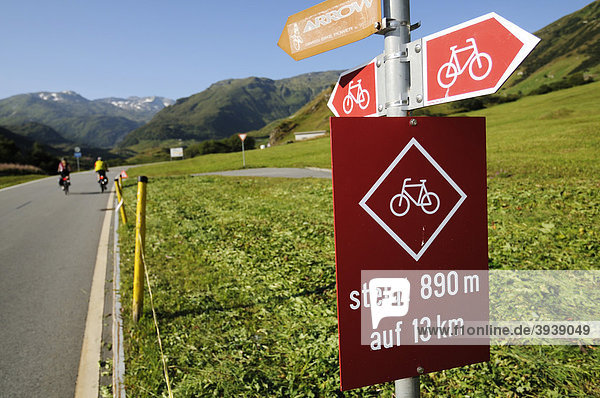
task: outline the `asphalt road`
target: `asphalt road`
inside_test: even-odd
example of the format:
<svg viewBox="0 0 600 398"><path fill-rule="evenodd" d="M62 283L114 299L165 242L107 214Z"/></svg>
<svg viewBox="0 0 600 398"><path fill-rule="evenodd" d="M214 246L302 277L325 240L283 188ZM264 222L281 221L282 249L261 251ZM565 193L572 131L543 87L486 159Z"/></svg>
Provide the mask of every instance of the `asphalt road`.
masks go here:
<svg viewBox="0 0 600 398"><path fill-rule="evenodd" d="M93 172L72 174L72 185L68 197L59 189L56 176L31 183L0 190L0 397L73 397L75 388L93 271L95 264L102 222L107 211L108 192L101 194Z"/></svg>

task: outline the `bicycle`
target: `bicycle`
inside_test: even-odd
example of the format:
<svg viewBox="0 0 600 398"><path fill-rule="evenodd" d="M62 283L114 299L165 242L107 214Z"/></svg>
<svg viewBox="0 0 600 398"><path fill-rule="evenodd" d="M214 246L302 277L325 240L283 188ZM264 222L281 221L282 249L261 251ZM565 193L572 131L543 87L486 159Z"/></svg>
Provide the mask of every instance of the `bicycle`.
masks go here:
<svg viewBox="0 0 600 398"><path fill-rule="evenodd" d="M438 84L443 88L449 89L456 81L459 75L462 75L468 67L470 77L474 80L479 81L485 79L491 71L492 67L492 60L489 54L483 52L479 52L474 38L470 38L465 41L471 44L459 49L457 45L450 47L451 53L450 60L442 65L438 71L437 78ZM465 63L461 66L458 58L458 54L469 50L473 51Z"/></svg>
<svg viewBox="0 0 600 398"><path fill-rule="evenodd" d="M99 176L98 178L98 182L100 186L101 192L102 193L107 189L108 179L105 173L107 172L103 171L100 171L101 172L98 172Z"/></svg>
<svg viewBox="0 0 600 398"><path fill-rule="evenodd" d="M404 179L401 193L394 195L390 201L389 207L391 212L397 217L401 217L408 213L412 202L419 207L427 214L434 214L439 209L440 203L439 197L436 193L427 191L425 184L427 179L421 179L419 184L408 184L411 180L411 178ZM417 199L407 192L407 188L419 188L419 194ZM397 206L395 203L397 200Z"/></svg>
<svg viewBox="0 0 600 398"><path fill-rule="evenodd" d="M343 104L343 109L346 114L351 114L354 104L354 103L358 104L360 108L364 110L368 107L370 100L370 96L367 90L362 88L361 83L362 79L359 79L354 85L352 80L350 81L348 90L348 94L344 97ZM356 89L356 97L352 92L353 89Z"/></svg>
<svg viewBox="0 0 600 398"><path fill-rule="evenodd" d="M70 181L70 177L68 176L64 176L66 177L61 177L62 181L62 185L65 195L68 195L69 191Z"/></svg>

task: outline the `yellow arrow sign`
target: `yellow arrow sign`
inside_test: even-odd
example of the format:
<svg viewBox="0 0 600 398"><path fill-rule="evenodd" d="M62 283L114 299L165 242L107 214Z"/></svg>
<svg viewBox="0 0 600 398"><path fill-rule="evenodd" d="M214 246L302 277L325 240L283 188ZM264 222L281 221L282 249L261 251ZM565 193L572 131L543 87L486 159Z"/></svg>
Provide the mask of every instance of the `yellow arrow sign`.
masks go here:
<svg viewBox="0 0 600 398"><path fill-rule="evenodd" d="M295 60L299 60L351 43L362 39L376 32L375 24L381 21L381 0L328 0L289 17L278 42L279 46Z"/></svg>

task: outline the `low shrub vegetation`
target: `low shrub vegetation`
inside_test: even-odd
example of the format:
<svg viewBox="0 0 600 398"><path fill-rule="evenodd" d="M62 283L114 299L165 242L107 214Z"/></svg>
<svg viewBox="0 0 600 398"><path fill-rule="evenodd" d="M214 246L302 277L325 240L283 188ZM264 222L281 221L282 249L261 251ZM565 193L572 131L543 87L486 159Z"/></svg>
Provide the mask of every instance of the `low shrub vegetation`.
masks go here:
<svg viewBox="0 0 600 398"><path fill-rule="evenodd" d="M13 175L39 174L45 174L43 170L38 167L31 165L27 165L12 163L0 163L0 176Z"/></svg>

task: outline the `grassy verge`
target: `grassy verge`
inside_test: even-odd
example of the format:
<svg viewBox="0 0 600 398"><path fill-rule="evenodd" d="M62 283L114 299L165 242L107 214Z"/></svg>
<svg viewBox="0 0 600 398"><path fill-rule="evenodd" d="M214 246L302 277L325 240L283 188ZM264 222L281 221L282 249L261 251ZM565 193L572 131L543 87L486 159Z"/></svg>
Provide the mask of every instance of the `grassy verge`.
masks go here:
<svg viewBox="0 0 600 398"><path fill-rule="evenodd" d="M516 102L496 106L485 110L469 113L468 116L485 116L487 120L487 143L488 171L491 176L497 174L532 177L540 183L551 179L560 180L568 184L575 178L588 178L600 172L600 114L596 110L596 104L600 102L600 81L588 85L537 96L526 97Z"/></svg>
<svg viewBox="0 0 600 398"><path fill-rule="evenodd" d="M250 168L269 167L318 167L331 168L329 145L329 139L325 138L267 148L262 150L258 149L246 151L246 166ZM131 175L164 176L187 175L197 173L239 169L243 168L241 151L236 153L216 154L205 155L190 159L166 162L159 164L141 166L131 169Z"/></svg>
<svg viewBox="0 0 600 398"><path fill-rule="evenodd" d="M468 113L467 116L485 116L487 120L487 132L488 170L491 175L527 175L543 179L572 178L573 171L580 175L591 175L600 173L600 114L595 107L600 101L600 82L594 83L544 95L526 97L516 102L496 106L485 110ZM329 140L325 138L268 148L263 150L258 149L246 152L247 167L305 167L309 166L330 168ZM185 175L195 173L237 169L242 168L241 153L203 155L192 159L144 166L132 169L133 175L162 176ZM366 133L365 142L369 139Z"/></svg>
<svg viewBox="0 0 600 398"><path fill-rule="evenodd" d="M212 396L337 396L338 392L336 315L331 188L329 182L317 180L243 179L213 177L154 178L149 183L147 258L170 374L176 397ZM538 201L520 187L534 183L525 178L517 182L513 177L490 181L490 254L493 267L543 269L592 267L597 264L599 211L591 204L600 200L597 188L568 186L563 189L579 193L565 196L552 189ZM425 395L528 396L591 396L600 394L596 381L600 376L600 354L596 347L495 347L490 363L431 374L422 378ZM131 396L160 396L166 391L151 316L147 304L144 317L138 326L132 325L126 316L127 354L127 385ZM133 243L131 225L122 229L123 290L125 313L130 314ZM352 392L345 396L391 394L391 384ZM133 204L135 189L133 185L126 190L127 201ZM545 214L553 215L553 227L547 227Z"/></svg>
<svg viewBox="0 0 600 398"><path fill-rule="evenodd" d="M147 255L160 322L176 396L320 396L337 391L337 323L336 319L331 190L330 181L271 179L230 179L219 177L181 177L152 180L149 184ZM146 315L137 328L126 322L128 374L127 383L131 396L162 394L165 390L152 322L146 306ZM121 254L124 264L124 286L131 285L132 238L130 226L124 228ZM130 311L131 292L124 288L125 311ZM127 200L133 201L134 189L127 189Z"/></svg>
<svg viewBox="0 0 600 398"><path fill-rule="evenodd" d="M19 184L47 177L47 175L33 174L26 175L6 176L0 176L0 189Z"/></svg>
<svg viewBox="0 0 600 398"><path fill-rule="evenodd" d="M241 154L204 156L184 162L140 168L136 173L154 176L180 174L176 177L151 177L148 192L146 256L170 375L176 397L221 396L259 397L276 396L392 396L390 383L340 394L338 386L337 336L331 185L329 181L246 178L188 177L183 174L241 167ZM600 206L599 173L600 117L594 109L600 97L597 83L488 109L488 222L490 267L512 269L598 269ZM491 362L426 375L421 378L423 396L524 397L600 396L600 348L587 346L535 346L527 347L492 347ZM165 396L166 388L147 298L142 320L137 326L129 323L133 261L133 225L121 227L127 369L126 380L129 396ZM249 153L254 166L327 166L329 159L328 139ZM135 203L135 179L130 179L124 193L128 204Z"/></svg>

